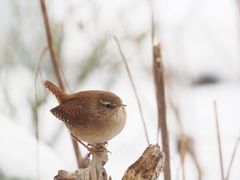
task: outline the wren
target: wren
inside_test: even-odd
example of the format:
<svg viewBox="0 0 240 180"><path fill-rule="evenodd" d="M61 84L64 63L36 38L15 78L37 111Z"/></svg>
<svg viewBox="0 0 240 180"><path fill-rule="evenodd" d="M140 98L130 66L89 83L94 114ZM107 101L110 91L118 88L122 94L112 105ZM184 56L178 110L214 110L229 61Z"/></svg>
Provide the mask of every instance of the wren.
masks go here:
<svg viewBox="0 0 240 180"><path fill-rule="evenodd" d="M62 120L69 129L71 134L79 140L84 141L90 144L100 144L104 143L108 141L120 133L125 126L126 120L127 115L125 110L125 106L122 101L118 96L113 93L107 91L95 90L82 91L72 94L68 94L49 81L45 81L44 86L54 94L59 103L59 105L54 108L50 110L52 114L56 116L58 119Z"/></svg>

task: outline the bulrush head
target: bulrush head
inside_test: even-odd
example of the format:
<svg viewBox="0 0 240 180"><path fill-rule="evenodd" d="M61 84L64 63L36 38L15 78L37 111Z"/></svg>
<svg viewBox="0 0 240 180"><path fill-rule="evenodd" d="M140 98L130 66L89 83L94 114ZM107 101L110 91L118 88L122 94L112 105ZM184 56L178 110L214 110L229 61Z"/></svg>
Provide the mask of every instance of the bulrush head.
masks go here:
<svg viewBox="0 0 240 180"><path fill-rule="evenodd" d="M71 94L67 94L62 90L49 81L45 81L44 86L48 89L54 94L58 101L60 105L50 110L56 117L65 122L66 125L70 130L73 135L80 140L86 141L91 144L95 144L102 143L106 142L115 136L120 133L124 126L126 121L126 113L123 102L118 96L113 93L106 91L95 90L83 91Z"/></svg>

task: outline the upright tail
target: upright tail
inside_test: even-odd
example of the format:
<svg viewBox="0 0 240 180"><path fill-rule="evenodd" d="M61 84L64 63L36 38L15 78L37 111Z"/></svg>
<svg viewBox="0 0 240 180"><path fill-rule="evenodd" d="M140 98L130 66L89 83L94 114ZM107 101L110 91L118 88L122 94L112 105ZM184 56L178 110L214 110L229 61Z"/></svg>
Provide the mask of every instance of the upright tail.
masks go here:
<svg viewBox="0 0 240 180"><path fill-rule="evenodd" d="M65 99L66 95L66 93L61 89L55 85L51 82L47 80L44 82L44 85L48 90L52 92L53 96L54 94L57 99L59 103L63 103Z"/></svg>

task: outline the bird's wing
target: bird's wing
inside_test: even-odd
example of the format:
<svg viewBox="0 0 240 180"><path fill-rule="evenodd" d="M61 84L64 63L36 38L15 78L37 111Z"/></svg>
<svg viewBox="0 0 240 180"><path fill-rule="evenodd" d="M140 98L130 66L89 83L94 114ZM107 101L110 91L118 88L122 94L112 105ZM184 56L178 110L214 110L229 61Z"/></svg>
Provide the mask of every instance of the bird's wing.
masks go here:
<svg viewBox="0 0 240 180"><path fill-rule="evenodd" d="M74 99L62 104L50 110L55 116L66 123L66 124L74 127L79 126L86 126L87 117L86 116L84 111L85 108L81 106L81 105L78 99Z"/></svg>

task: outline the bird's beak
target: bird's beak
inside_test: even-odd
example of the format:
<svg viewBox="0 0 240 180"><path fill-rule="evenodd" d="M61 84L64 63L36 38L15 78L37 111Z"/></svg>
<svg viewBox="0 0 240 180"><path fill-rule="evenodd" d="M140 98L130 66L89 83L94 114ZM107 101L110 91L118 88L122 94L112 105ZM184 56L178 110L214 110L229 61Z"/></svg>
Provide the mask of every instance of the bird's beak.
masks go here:
<svg viewBox="0 0 240 180"><path fill-rule="evenodd" d="M119 105L114 107L126 107L128 105L123 104L121 104Z"/></svg>

